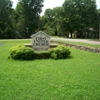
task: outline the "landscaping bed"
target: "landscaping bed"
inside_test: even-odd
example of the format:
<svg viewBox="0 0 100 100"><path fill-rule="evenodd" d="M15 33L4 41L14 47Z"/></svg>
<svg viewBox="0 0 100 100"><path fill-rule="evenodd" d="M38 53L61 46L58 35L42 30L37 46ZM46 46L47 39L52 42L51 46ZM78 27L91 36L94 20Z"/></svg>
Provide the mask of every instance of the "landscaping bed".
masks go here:
<svg viewBox="0 0 100 100"><path fill-rule="evenodd" d="M60 44L71 47L81 50L83 50L96 53L100 53L100 48L99 47L95 47L83 46L75 44L67 43L66 43L59 41L52 40L52 42L59 44Z"/></svg>

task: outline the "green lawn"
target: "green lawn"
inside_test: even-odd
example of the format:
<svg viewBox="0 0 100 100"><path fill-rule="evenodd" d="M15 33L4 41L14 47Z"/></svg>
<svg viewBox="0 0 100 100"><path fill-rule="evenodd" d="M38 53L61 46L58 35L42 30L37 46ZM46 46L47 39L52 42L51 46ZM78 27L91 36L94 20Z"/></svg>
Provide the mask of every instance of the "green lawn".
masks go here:
<svg viewBox="0 0 100 100"><path fill-rule="evenodd" d="M69 59L60 60L46 59L37 60L29 61L20 61L16 60L8 59L10 46L11 47L19 44L30 43L30 40L19 40L3 41L4 40L0 41L0 89L0 100L100 100L100 54L93 53L75 49L74 48L70 48L71 52L71 58Z"/></svg>

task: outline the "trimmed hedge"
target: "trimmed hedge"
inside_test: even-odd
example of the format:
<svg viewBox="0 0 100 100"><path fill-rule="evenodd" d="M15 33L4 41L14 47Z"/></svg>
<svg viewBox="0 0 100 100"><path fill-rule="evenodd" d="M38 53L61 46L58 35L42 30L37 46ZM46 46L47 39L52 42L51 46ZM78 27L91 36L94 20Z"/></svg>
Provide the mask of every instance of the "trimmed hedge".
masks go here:
<svg viewBox="0 0 100 100"><path fill-rule="evenodd" d="M71 53L71 52L66 46L60 45L54 48L49 49L48 51L44 51L38 52L39 51L34 51L32 48L18 45L19 46L15 46L10 49L10 57L14 59L26 60L39 59L45 59L49 58L56 59L64 59L68 58Z"/></svg>
<svg viewBox="0 0 100 100"><path fill-rule="evenodd" d="M59 45L55 48L53 48L49 50L50 54L50 57L54 59L64 59L68 58L71 53L71 52L67 47L62 45Z"/></svg>
<svg viewBox="0 0 100 100"><path fill-rule="evenodd" d="M15 46L10 49L10 57L14 59L28 60L34 59L33 58L34 52L32 48L19 45L17 46Z"/></svg>

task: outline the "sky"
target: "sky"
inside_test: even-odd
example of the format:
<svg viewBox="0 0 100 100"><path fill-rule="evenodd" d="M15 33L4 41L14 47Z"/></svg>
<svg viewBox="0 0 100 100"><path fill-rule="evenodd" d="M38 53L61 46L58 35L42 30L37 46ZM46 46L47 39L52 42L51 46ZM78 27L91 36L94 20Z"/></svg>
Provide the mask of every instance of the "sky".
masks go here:
<svg viewBox="0 0 100 100"><path fill-rule="evenodd" d="M42 9L42 16L45 11L45 9L51 8L51 9L55 7L61 6L64 2L66 0L44 0L44 4L43 2L44 6ZM13 3L13 8L15 8L17 4L18 0L11 0ZM100 0L96 0L97 8L98 9L100 9Z"/></svg>

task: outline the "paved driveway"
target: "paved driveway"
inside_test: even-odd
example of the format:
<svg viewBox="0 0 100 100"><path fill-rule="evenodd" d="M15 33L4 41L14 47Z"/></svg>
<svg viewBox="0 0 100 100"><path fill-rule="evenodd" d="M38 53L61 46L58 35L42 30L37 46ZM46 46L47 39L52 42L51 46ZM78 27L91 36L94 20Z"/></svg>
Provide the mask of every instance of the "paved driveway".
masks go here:
<svg viewBox="0 0 100 100"><path fill-rule="evenodd" d="M51 40L61 40L74 42L78 42L90 44L95 44L100 45L100 41L95 41L88 39L75 39L63 38L51 38Z"/></svg>

